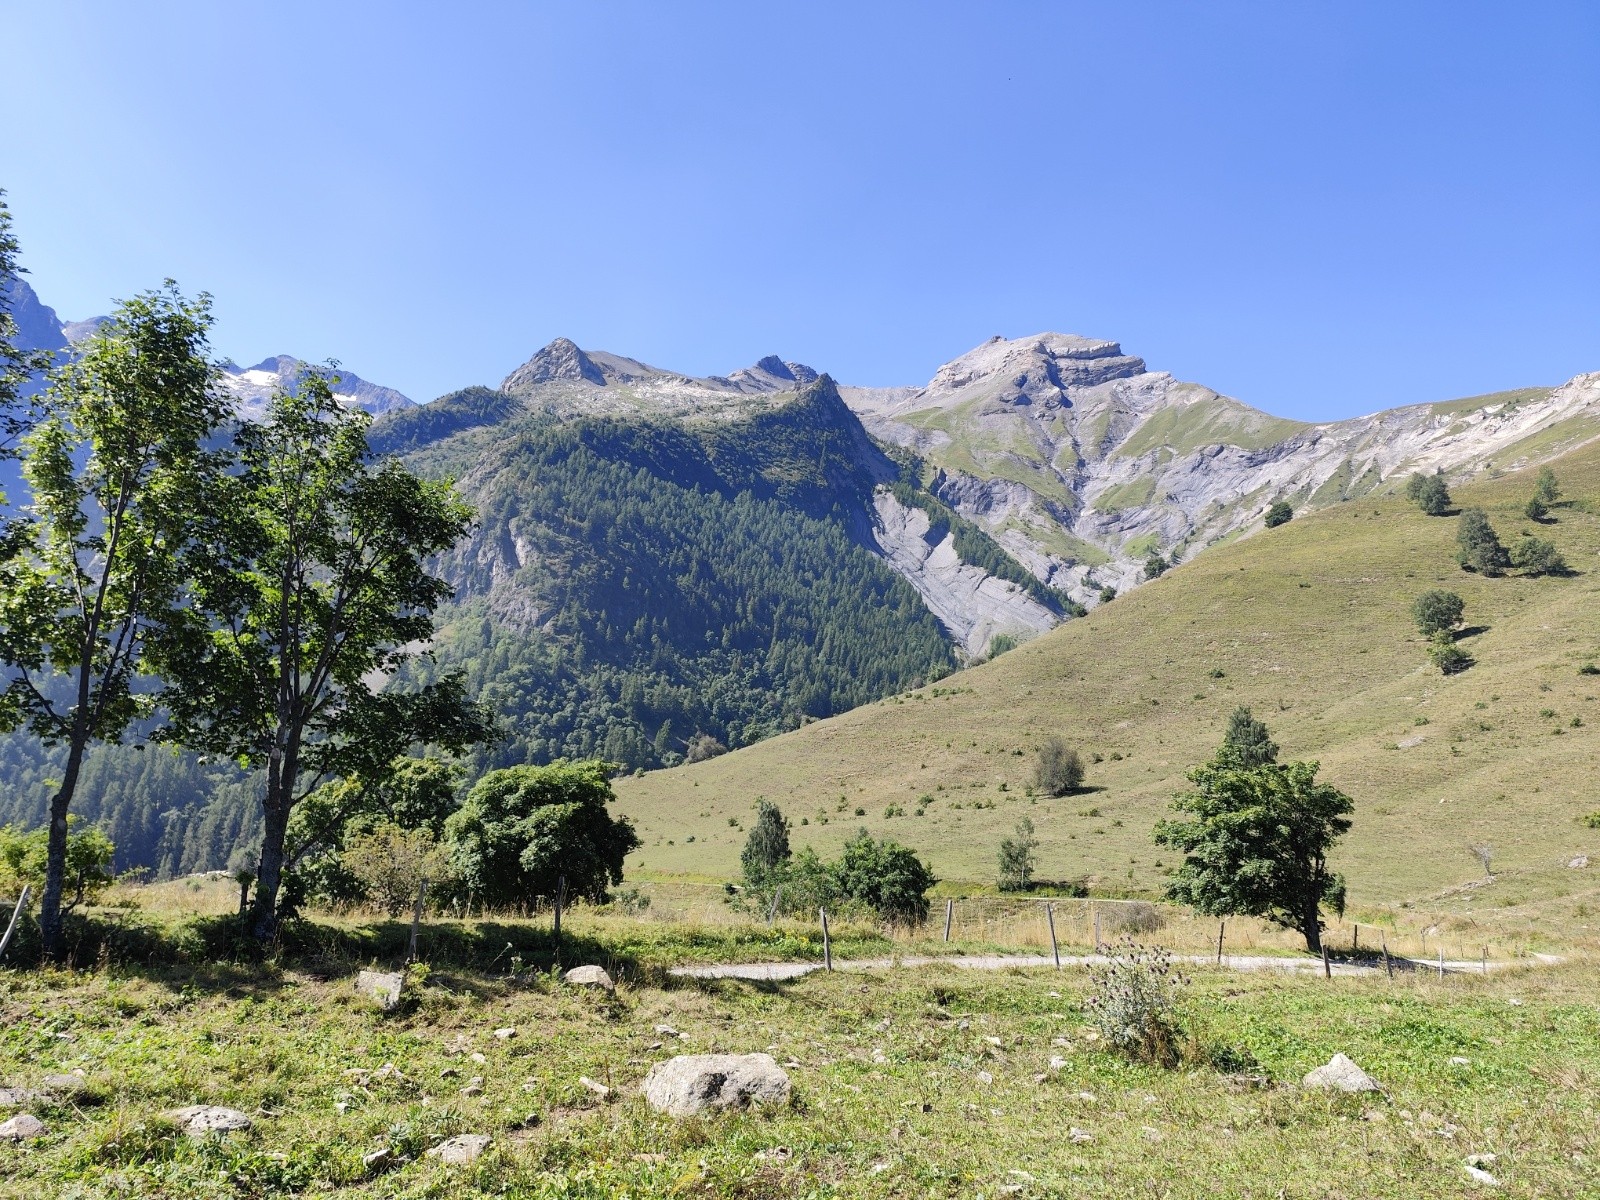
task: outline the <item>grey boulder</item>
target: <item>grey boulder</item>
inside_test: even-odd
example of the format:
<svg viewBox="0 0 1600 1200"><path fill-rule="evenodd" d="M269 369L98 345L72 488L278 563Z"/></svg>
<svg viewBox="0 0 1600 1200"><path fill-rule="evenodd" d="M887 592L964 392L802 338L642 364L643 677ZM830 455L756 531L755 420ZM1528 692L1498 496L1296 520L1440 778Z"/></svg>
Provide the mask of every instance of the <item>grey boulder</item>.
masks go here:
<svg viewBox="0 0 1600 1200"><path fill-rule="evenodd" d="M358 973L356 988L358 992L373 999L383 1011L391 1011L398 1007L402 999L404 988L404 974L400 972L382 972L363 970Z"/></svg>
<svg viewBox="0 0 1600 1200"><path fill-rule="evenodd" d="M1335 1090L1348 1093L1382 1091L1381 1086L1343 1053L1336 1053L1328 1063L1308 1073L1303 1080L1305 1087L1327 1090Z"/></svg>
<svg viewBox="0 0 1600 1200"><path fill-rule="evenodd" d="M252 1117L238 1110L221 1106L195 1105L168 1111L165 1116L181 1125L185 1132L192 1137L202 1137L211 1132L223 1133L248 1129L253 1125Z"/></svg>
<svg viewBox="0 0 1600 1200"><path fill-rule="evenodd" d="M790 1099L791 1087L789 1078L768 1053L746 1055L710 1054L677 1056L652 1068L643 1083L643 1093L650 1106L676 1117L691 1116L708 1110L764 1104L784 1104Z"/></svg>
<svg viewBox="0 0 1600 1200"><path fill-rule="evenodd" d="M482 1155L491 1143L492 1139L489 1135L477 1134L466 1134L452 1137L428 1150L426 1155L438 1158L444 1165L461 1166L470 1164Z"/></svg>
<svg viewBox="0 0 1600 1200"><path fill-rule="evenodd" d="M42 1136L47 1132L47 1128L42 1121L27 1113L21 1113L0 1124L0 1140L21 1141Z"/></svg>
<svg viewBox="0 0 1600 1200"><path fill-rule="evenodd" d="M602 967L595 965L585 965L570 969L562 976L566 983L577 986L597 987L608 991L614 991L615 984L612 978Z"/></svg>

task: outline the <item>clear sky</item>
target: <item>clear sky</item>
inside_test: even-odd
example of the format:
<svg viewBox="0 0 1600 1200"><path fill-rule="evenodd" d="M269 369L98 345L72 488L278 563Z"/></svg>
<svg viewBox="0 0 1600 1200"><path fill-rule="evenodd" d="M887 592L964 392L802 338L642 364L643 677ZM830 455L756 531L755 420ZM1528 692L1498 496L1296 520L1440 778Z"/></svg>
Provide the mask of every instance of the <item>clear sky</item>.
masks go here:
<svg viewBox="0 0 1600 1200"><path fill-rule="evenodd" d="M1600 3L1351 3L726 3L148 3L0 0L0 68L6 81L0 168L35 289L66 318L83 318L167 276L217 298L216 349L246 363L276 352L329 359L422 400L468 383L494 382L556 335L688 373L723 373L773 352L860 384L916 383L985 337L1057 330L1115 339L1151 364L1283 415L1323 417L1545 382L1600 368Z"/></svg>

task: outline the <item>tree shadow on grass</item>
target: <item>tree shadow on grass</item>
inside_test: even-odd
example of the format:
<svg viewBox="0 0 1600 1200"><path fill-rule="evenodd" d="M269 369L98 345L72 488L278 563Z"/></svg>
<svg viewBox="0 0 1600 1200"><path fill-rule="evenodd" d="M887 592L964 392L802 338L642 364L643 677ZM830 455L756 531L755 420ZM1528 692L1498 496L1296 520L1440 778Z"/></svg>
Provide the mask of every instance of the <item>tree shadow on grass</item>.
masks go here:
<svg viewBox="0 0 1600 1200"><path fill-rule="evenodd" d="M1451 640L1458 642L1468 638L1480 636L1490 631L1492 627L1485 625L1475 625L1456 630Z"/></svg>

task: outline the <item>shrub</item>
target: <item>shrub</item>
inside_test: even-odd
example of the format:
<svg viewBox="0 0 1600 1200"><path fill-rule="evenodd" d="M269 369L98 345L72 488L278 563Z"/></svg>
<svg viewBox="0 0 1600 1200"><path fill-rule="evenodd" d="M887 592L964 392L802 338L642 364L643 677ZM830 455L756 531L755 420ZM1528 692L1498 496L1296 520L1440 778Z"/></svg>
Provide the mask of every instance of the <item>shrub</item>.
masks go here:
<svg viewBox="0 0 1600 1200"><path fill-rule="evenodd" d="M1435 589L1423 593L1417 597L1412 606L1413 618L1420 633L1425 637L1431 638L1438 633L1453 630L1461 623L1464 611L1464 602L1460 596L1452 592Z"/></svg>
<svg viewBox="0 0 1600 1200"><path fill-rule="evenodd" d="M1122 934L1147 934L1159 931L1167 925L1167 916L1160 906L1148 902L1136 901L1107 906L1101 909L1101 923L1108 932Z"/></svg>
<svg viewBox="0 0 1600 1200"><path fill-rule="evenodd" d="M1428 650L1428 656L1431 663L1445 675L1452 675L1465 670L1475 662L1472 656L1456 644L1449 631L1441 630L1433 635Z"/></svg>
<svg viewBox="0 0 1600 1200"><path fill-rule="evenodd" d="M1160 553L1152 553L1147 557L1144 567L1144 577L1148 580L1156 578L1165 572L1170 564Z"/></svg>
<svg viewBox="0 0 1600 1200"><path fill-rule="evenodd" d="M1589 828L1600 829L1600 809L1583 818L1583 823Z"/></svg>
<svg viewBox="0 0 1600 1200"><path fill-rule="evenodd" d="M912 924L925 920L928 910L927 892L938 880L912 851L888 839L876 841L863 829L844 848L834 870L839 892L844 898L861 902L888 920Z"/></svg>
<svg viewBox="0 0 1600 1200"><path fill-rule="evenodd" d="M1536 496L1528 501L1524 508L1524 515L1530 520L1538 522L1544 520L1548 514L1548 509L1545 503Z"/></svg>
<svg viewBox="0 0 1600 1200"><path fill-rule="evenodd" d="M1546 506L1556 504L1561 494L1557 479L1553 471L1549 466L1541 467L1536 480L1534 499Z"/></svg>
<svg viewBox="0 0 1600 1200"><path fill-rule="evenodd" d="M1510 557L1498 538L1482 508L1468 508L1461 513L1458 535L1457 561L1463 569L1478 572L1488 576L1499 576L1511 565Z"/></svg>
<svg viewBox="0 0 1600 1200"><path fill-rule="evenodd" d="M747 885L758 886L774 871L791 857L789 838L789 823L776 805L761 796L757 801L757 815L741 854L741 867Z"/></svg>
<svg viewBox="0 0 1600 1200"><path fill-rule="evenodd" d="M99 827L91 827L79 833L70 832L78 823L77 815L69 815L64 884L64 909L71 909L82 903L95 903L103 890L116 880L111 870L116 847ZM43 889L47 860L48 827L26 831L8 825L0 828L0 893L14 897L24 885L31 887L36 895Z"/></svg>
<svg viewBox="0 0 1600 1200"><path fill-rule="evenodd" d="M1103 604L1108 603L1116 598L1117 594L1115 587L1108 585L1101 587L1098 596L1099 602Z"/></svg>
<svg viewBox="0 0 1600 1200"><path fill-rule="evenodd" d="M1170 953L1161 947L1146 947L1125 935L1109 950L1106 962L1089 967L1090 994L1084 1002L1091 1022L1109 1046L1140 1061L1170 1066L1178 1062L1176 1012L1187 980L1175 971Z"/></svg>
<svg viewBox="0 0 1600 1200"><path fill-rule="evenodd" d="M1217 759L1238 767L1251 768L1276 763L1279 749L1264 722L1255 719L1249 707L1240 705L1230 716L1222 744L1218 751Z"/></svg>
<svg viewBox="0 0 1600 1200"><path fill-rule="evenodd" d="M1556 546L1551 541L1525 534L1510 551L1511 565L1529 575L1565 575L1569 568Z"/></svg>
<svg viewBox="0 0 1600 1200"><path fill-rule="evenodd" d="M691 763L701 762L728 753L727 746L712 735L699 732L687 743L684 762Z"/></svg>
<svg viewBox="0 0 1600 1200"><path fill-rule="evenodd" d="M1443 478L1438 474L1427 476L1415 472L1408 481L1405 493L1426 515L1446 515L1450 508L1451 498Z"/></svg>
<svg viewBox="0 0 1600 1200"><path fill-rule="evenodd" d="M1003 839L999 849L999 865L998 886L1001 891L1026 891L1031 887L1035 868L1035 851L1038 845L1033 824L1029 818L1024 817L1015 828L1015 837Z"/></svg>
<svg viewBox="0 0 1600 1200"><path fill-rule="evenodd" d="M343 867L361 883L368 898L391 918L398 916L416 897L423 880L438 884L446 873L448 861L446 851L426 828L408 830L387 822L348 839L340 857Z"/></svg>
<svg viewBox="0 0 1600 1200"><path fill-rule="evenodd" d="M1295 513L1292 507L1287 501L1280 500L1273 503L1268 509L1264 519L1264 527L1268 529L1276 528L1291 521Z"/></svg>
<svg viewBox="0 0 1600 1200"><path fill-rule="evenodd" d="M1051 735L1039 749L1035 770L1034 787L1050 796L1062 796L1077 790L1083 783L1085 770L1081 754L1059 737Z"/></svg>

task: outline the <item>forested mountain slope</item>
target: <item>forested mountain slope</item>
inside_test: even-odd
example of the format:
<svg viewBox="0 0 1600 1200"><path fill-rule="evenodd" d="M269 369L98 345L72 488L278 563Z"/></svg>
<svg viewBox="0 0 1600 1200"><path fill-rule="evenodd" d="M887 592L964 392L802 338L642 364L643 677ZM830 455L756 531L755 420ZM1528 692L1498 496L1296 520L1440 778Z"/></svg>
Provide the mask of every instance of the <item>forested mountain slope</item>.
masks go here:
<svg viewBox="0 0 1600 1200"><path fill-rule="evenodd" d="M1580 819L1600 808L1600 673L1581 670L1600 665L1600 444L1557 459L1554 468L1568 499L1541 525L1524 517L1532 470L1459 488L1457 504L1482 504L1508 546L1526 530L1555 542L1575 571L1570 577L1483 577L1456 566L1456 518L1426 516L1401 497L1354 499L1209 552L1145 586L983 666L718 759L620 782L621 809L637 821L644 841L633 867L734 878L743 835L727 818L747 822L758 795L776 801L794 823L793 842L831 850L861 826L917 848L943 877L992 883L997 846L1023 816L1032 819L1041 840L1039 876L1144 891L1158 888L1166 861L1148 836L1190 767L1210 756L1235 705L1251 705L1289 757L1321 760L1323 776L1356 799L1355 828L1335 858L1356 903L1416 896L1483 877L1469 844L1491 845L1497 872L1539 873L1546 896L1585 885L1566 862L1585 852L1600 864L1600 833ZM1462 645L1477 663L1450 677L1432 667L1409 611L1414 597L1431 587L1456 590L1467 602ZM1036 748L1048 734L1060 734L1089 757L1088 792L1055 800L1027 797Z"/></svg>

